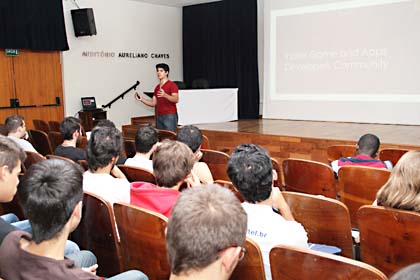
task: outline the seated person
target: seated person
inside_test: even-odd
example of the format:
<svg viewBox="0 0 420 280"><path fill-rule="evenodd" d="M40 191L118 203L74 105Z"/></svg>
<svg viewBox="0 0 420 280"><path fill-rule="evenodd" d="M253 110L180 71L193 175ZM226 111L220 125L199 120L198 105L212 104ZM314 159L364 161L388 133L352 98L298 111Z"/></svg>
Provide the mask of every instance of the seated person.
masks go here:
<svg viewBox="0 0 420 280"><path fill-rule="evenodd" d="M112 204L116 202L130 203L130 184L119 168L115 165L121 151L122 145L122 138L121 134L116 128L110 127L98 127L92 130L90 138L88 142L87 158L89 170L84 173L83 178L83 190L98 195Z"/></svg>
<svg viewBox="0 0 420 280"><path fill-rule="evenodd" d="M381 168L392 169L392 164L388 161L383 162L383 161L376 159L380 144L380 140L376 135L370 134L366 134L361 136L356 146L356 153L355 157L349 157L347 158L343 157L338 160L331 162L331 166L335 173L338 173L338 171L342 166L346 166L350 165L372 167L377 168Z"/></svg>
<svg viewBox="0 0 420 280"><path fill-rule="evenodd" d="M26 159L26 155L22 148L17 143L11 139L0 134L0 203L6 203L12 201L17 190L17 186L19 182L18 176L21 171L21 163ZM18 221L17 216L11 213L2 216L0 220L0 244L3 239L9 232L19 229L28 231L31 228L27 220L24 225L20 226L13 223ZM10 226L11 222L14 226ZM23 221L19 223L25 222Z"/></svg>
<svg viewBox="0 0 420 280"><path fill-rule="evenodd" d="M21 170L21 162L25 160L26 156L25 152L14 141L7 137L0 135L0 202L5 203L10 202L13 198L17 190L17 186L19 182L18 176ZM14 214L10 213L2 216L0 220L0 244L1 244L6 235L13 231L19 230L23 230L32 234L32 229L28 220L20 221ZM65 252L65 256L73 260L75 264L81 267L87 267L96 263L96 257L88 251L80 251L78 245L73 242L68 240L66 243Z"/></svg>
<svg viewBox="0 0 420 280"><path fill-rule="evenodd" d="M194 163L193 172L199 177L200 181L204 184L211 184L214 182L212 174L208 166L205 162L199 162L202 156L202 154L200 150L202 142L202 136L201 132L197 127L190 125L184 126L178 130L177 136L177 140L185 144L191 149L194 154L194 158L195 162Z"/></svg>
<svg viewBox="0 0 420 280"><path fill-rule="evenodd" d="M63 143L56 148L54 154L71 159L76 162L79 160L86 160L87 156L85 150L76 147L77 142L80 141L82 135L81 131L81 127L80 120L74 117L66 117L60 124L60 131L62 136L64 140Z"/></svg>
<svg viewBox="0 0 420 280"><path fill-rule="evenodd" d="M231 191L216 185L209 185L196 187L183 191L174 207L168 222L166 240L168 258L171 268L171 280L180 279L221 280L229 278L237 264L243 257L245 253L244 245L246 237L247 217L239 201Z"/></svg>
<svg viewBox="0 0 420 280"><path fill-rule="evenodd" d="M22 180L19 190L19 197L33 230L32 236L22 231L14 231L6 236L0 248L0 265L1 277L8 279L100 279L96 275L97 264L85 270L75 266L73 261L64 258L64 249L68 236L78 225L81 219L83 190L82 189L82 172L78 166L67 161L52 159L35 164L27 171ZM145 275L138 271L129 271L126 276L120 275L113 279L148 279Z"/></svg>
<svg viewBox="0 0 420 280"><path fill-rule="evenodd" d="M392 171L387 182L378 192L376 198L377 205L401 210L414 211L420 213L420 151L409 151L402 156Z"/></svg>
<svg viewBox="0 0 420 280"><path fill-rule="evenodd" d="M103 119L99 120L95 127L95 128L104 127L116 128L117 130L115 123L113 121L106 119ZM117 165L124 164L126 160L126 158L121 155L121 152L120 155L117 160ZM90 137L90 134L89 135Z"/></svg>
<svg viewBox="0 0 420 280"><path fill-rule="evenodd" d="M277 245L288 245L308 248L307 240L308 242L307 234L302 225L294 221L290 209L278 188L273 187L273 172L271 159L267 152L260 146L252 144L244 144L236 147L229 159L227 173L233 184L243 196L245 201L242 205L248 216L248 223L247 236L255 241L260 247L263 257L266 278L271 280L271 275L269 257L269 253L272 248ZM280 214L275 213L273 209L274 207Z"/></svg>
<svg viewBox="0 0 420 280"><path fill-rule="evenodd" d="M156 148L158 144L159 139L158 138L158 134L157 130L150 126L146 126L138 129L135 138L136 154L133 158L129 158L125 161L125 165L133 166L142 168L149 171L153 173L153 166L152 161L150 158Z"/></svg>
<svg viewBox="0 0 420 280"><path fill-rule="evenodd" d="M26 151L38 153L31 143L26 140L30 137L29 136L26 130L26 125L23 117L19 115L12 115L7 118L5 122L8 132L8 137L14 141L26 152Z"/></svg>
<svg viewBox="0 0 420 280"><path fill-rule="evenodd" d="M156 179L157 186L153 184L144 182L133 182L131 185L131 204L160 213L168 217L170 216L172 208L176 201L179 195L179 187L186 181L193 186L201 184L195 175L191 175L191 171L193 166L192 152L186 145L180 142L166 139L157 148L153 156L153 168Z"/></svg>

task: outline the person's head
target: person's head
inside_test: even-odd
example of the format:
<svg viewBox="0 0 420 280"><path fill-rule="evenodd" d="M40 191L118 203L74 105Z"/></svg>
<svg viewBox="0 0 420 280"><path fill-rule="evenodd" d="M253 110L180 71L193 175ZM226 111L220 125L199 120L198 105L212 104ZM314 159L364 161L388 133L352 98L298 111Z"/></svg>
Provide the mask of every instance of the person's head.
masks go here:
<svg viewBox="0 0 420 280"><path fill-rule="evenodd" d="M243 196L246 201L253 203L257 203L266 200L270 197L272 189L272 182L273 178L272 163L271 159L266 150L257 145L251 144L243 144L236 147L233 152L228 161L227 173L233 184Z"/></svg>
<svg viewBox="0 0 420 280"><path fill-rule="evenodd" d="M377 154L380 145L380 141L378 137L376 135L370 134L366 134L362 136L361 136L357 144L357 149L356 153L358 154L362 154L370 156L373 158L375 158Z"/></svg>
<svg viewBox="0 0 420 280"><path fill-rule="evenodd" d="M160 63L156 65L156 69L158 78L160 79L164 78L168 78L169 76L169 72L170 70L168 65L164 63Z"/></svg>
<svg viewBox="0 0 420 280"><path fill-rule="evenodd" d="M202 134L200 130L196 127L191 125L186 125L188 126L184 126L178 130L177 136L177 140L181 142L186 144L193 152L194 153L199 149L202 143Z"/></svg>
<svg viewBox="0 0 420 280"><path fill-rule="evenodd" d="M118 129L111 127L98 127L93 129L91 133L90 138L88 142L87 155L88 166L91 171L95 171L101 168L107 167L109 164L113 165L117 160L121 150L122 146L122 137L120 132Z"/></svg>
<svg viewBox="0 0 420 280"><path fill-rule="evenodd" d="M10 116L6 119L5 124L9 134L16 134L17 137L20 138L24 136L26 132L26 125L23 117L19 115L13 115L11 116Z"/></svg>
<svg viewBox="0 0 420 280"><path fill-rule="evenodd" d="M420 280L420 263L414 263L416 264L412 264L402 269L395 274L389 279L392 280Z"/></svg>
<svg viewBox="0 0 420 280"><path fill-rule="evenodd" d="M75 229L79 223L81 218L82 199L83 195L82 182L82 171L78 165L67 161L55 159L48 159L40 162L31 166L22 178L18 191L19 199L32 228L32 239L36 244L59 237L65 227L68 234Z"/></svg>
<svg viewBox="0 0 420 280"><path fill-rule="evenodd" d="M156 145L159 139L158 138L158 134L157 130L150 126L146 126L138 129L136 134L135 139L136 152L145 154L152 150L153 147L156 147Z"/></svg>
<svg viewBox="0 0 420 280"><path fill-rule="evenodd" d="M116 128L115 123L110 120L106 119L103 119L99 120L95 127L95 128L102 127L109 127Z"/></svg>
<svg viewBox="0 0 420 280"><path fill-rule="evenodd" d="M420 151L409 151L403 155L393 169L387 183L377 192L377 199L378 205L390 207L398 209L420 212Z"/></svg>
<svg viewBox="0 0 420 280"><path fill-rule="evenodd" d="M182 183L185 178L190 174L194 164L192 150L183 143L176 141L165 139L157 148L153 155L153 171L155 175L158 186L170 188Z"/></svg>
<svg viewBox="0 0 420 280"><path fill-rule="evenodd" d="M173 208L168 222L166 238L167 253L172 273L176 275L188 276L206 269L212 266L218 266L215 270L223 275L215 275L214 279L228 279L243 252L241 248L245 244L247 225L247 216L239 201L231 191L216 185L203 185L183 191Z"/></svg>
<svg viewBox="0 0 420 280"><path fill-rule="evenodd" d="M17 186L19 182L18 176L21 171L21 164L26 158L26 153L12 140L0 134L0 202L10 202L13 198L17 190Z"/></svg>
<svg viewBox="0 0 420 280"><path fill-rule="evenodd" d="M81 135L81 127L80 120L74 117L66 117L60 124L60 131L62 136L64 140L69 140L78 139Z"/></svg>

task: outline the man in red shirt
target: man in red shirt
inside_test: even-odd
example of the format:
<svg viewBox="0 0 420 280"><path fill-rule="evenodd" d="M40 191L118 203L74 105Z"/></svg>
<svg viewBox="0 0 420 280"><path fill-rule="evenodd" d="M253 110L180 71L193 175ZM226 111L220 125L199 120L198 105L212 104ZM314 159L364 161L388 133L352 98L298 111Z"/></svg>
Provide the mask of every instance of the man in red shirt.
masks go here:
<svg viewBox="0 0 420 280"><path fill-rule="evenodd" d="M157 76L159 80L159 84L155 87L154 92L152 99L145 99L136 93L135 97L136 99L147 105L152 107L156 107L156 128L161 129L168 130L176 132L177 125L178 121L178 117L176 104L179 99L178 93L178 89L177 85L168 78L169 74L169 67L166 63L161 63L156 65Z"/></svg>
<svg viewBox="0 0 420 280"><path fill-rule="evenodd" d="M377 168L392 169L392 164L388 161L384 162L376 158L380 146L380 142L379 138L375 135L371 134L366 134L361 136L356 146L356 155L353 157L343 157L335 161L331 162L331 166L336 174L341 167L350 165L372 167Z"/></svg>

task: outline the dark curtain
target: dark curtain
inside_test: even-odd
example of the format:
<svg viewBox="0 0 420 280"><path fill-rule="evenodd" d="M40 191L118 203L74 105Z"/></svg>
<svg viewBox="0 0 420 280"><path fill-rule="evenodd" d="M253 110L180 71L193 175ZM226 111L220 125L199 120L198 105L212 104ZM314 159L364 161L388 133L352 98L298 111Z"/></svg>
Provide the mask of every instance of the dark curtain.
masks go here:
<svg viewBox="0 0 420 280"><path fill-rule="evenodd" d="M238 87L238 112L241 119L259 117L259 93L257 39L257 0L224 0L219 2L183 7L183 57L184 81L190 86L193 80L199 78L208 79L211 88L232 87Z"/></svg>
<svg viewBox="0 0 420 280"><path fill-rule="evenodd" d="M8 48L19 49L44 50L69 50L67 39L63 11L63 4L61 0L0 0L0 49Z"/></svg>

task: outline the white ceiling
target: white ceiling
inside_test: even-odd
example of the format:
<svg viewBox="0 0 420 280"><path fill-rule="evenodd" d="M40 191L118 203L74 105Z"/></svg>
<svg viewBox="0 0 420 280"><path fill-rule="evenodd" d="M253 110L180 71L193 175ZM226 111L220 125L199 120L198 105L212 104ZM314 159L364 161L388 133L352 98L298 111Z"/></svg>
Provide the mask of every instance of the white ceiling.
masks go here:
<svg viewBox="0 0 420 280"><path fill-rule="evenodd" d="M136 0L134 1L144 2L157 5L171 6L175 7L179 7L191 5L206 3L212 2L223 1L221 0Z"/></svg>

